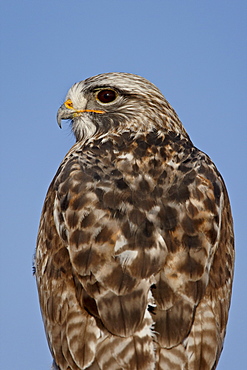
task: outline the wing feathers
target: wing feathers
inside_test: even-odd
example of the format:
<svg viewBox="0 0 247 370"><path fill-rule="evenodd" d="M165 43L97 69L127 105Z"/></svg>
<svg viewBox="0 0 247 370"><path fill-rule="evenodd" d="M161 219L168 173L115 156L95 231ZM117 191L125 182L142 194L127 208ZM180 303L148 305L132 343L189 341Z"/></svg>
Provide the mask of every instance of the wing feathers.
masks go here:
<svg viewBox="0 0 247 370"><path fill-rule="evenodd" d="M211 370L216 366L222 346L228 314L233 266L233 233L229 203L223 181L211 161L206 155L190 145L179 146L179 140L173 137L142 134L142 140L128 140L127 134L121 140L105 139L105 150L100 148L100 141L79 150L76 143L62 164L48 192L40 225L36 262L37 278L41 306L48 339L56 363L61 370L98 369L122 369L137 370L168 369ZM152 144L152 137L156 144Z"/></svg>

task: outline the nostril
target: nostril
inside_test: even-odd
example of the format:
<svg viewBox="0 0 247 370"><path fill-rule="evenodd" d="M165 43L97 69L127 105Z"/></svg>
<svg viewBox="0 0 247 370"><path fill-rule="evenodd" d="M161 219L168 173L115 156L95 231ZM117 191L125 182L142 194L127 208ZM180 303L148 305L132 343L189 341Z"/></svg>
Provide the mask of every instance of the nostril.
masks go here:
<svg viewBox="0 0 247 370"><path fill-rule="evenodd" d="M73 109L74 107L73 106L73 102L69 99L65 101L64 105L69 109Z"/></svg>

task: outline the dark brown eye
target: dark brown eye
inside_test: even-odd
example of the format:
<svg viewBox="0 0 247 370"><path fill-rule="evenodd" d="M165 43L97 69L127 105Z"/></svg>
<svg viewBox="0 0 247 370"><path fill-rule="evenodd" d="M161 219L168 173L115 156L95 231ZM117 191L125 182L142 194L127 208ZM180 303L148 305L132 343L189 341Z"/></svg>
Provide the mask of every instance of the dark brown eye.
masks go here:
<svg viewBox="0 0 247 370"><path fill-rule="evenodd" d="M97 99L102 103L108 103L112 102L116 99L117 95L115 91L114 90L110 90L104 89L106 90L101 90L97 95Z"/></svg>

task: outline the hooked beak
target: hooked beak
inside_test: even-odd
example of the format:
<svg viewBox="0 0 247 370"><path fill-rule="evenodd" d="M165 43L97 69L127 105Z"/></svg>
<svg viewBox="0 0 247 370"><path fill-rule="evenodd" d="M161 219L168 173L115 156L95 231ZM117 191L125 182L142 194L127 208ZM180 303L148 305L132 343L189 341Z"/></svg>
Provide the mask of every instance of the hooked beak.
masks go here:
<svg viewBox="0 0 247 370"><path fill-rule="evenodd" d="M57 113L57 122L60 128L61 128L61 120L66 119L72 119L76 117L80 116L85 112L91 112L95 113L104 114L105 112L106 111L98 110L93 110L87 109L79 110L74 108L73 105L72 101L69 99L62 104Z"/></svg>

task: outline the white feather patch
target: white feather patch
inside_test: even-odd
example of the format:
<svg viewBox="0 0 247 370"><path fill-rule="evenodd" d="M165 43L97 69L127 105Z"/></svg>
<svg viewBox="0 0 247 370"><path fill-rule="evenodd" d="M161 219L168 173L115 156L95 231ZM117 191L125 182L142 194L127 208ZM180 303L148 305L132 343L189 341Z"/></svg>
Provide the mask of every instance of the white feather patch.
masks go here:
<svg viewBox="0 0 247 370"><path fill-rule="evenodd" d="M138 251L127 250L123 252L117 255L117 256L119 259L121 265L130 265L135 258L137 257L138 253Z"/></svg>

